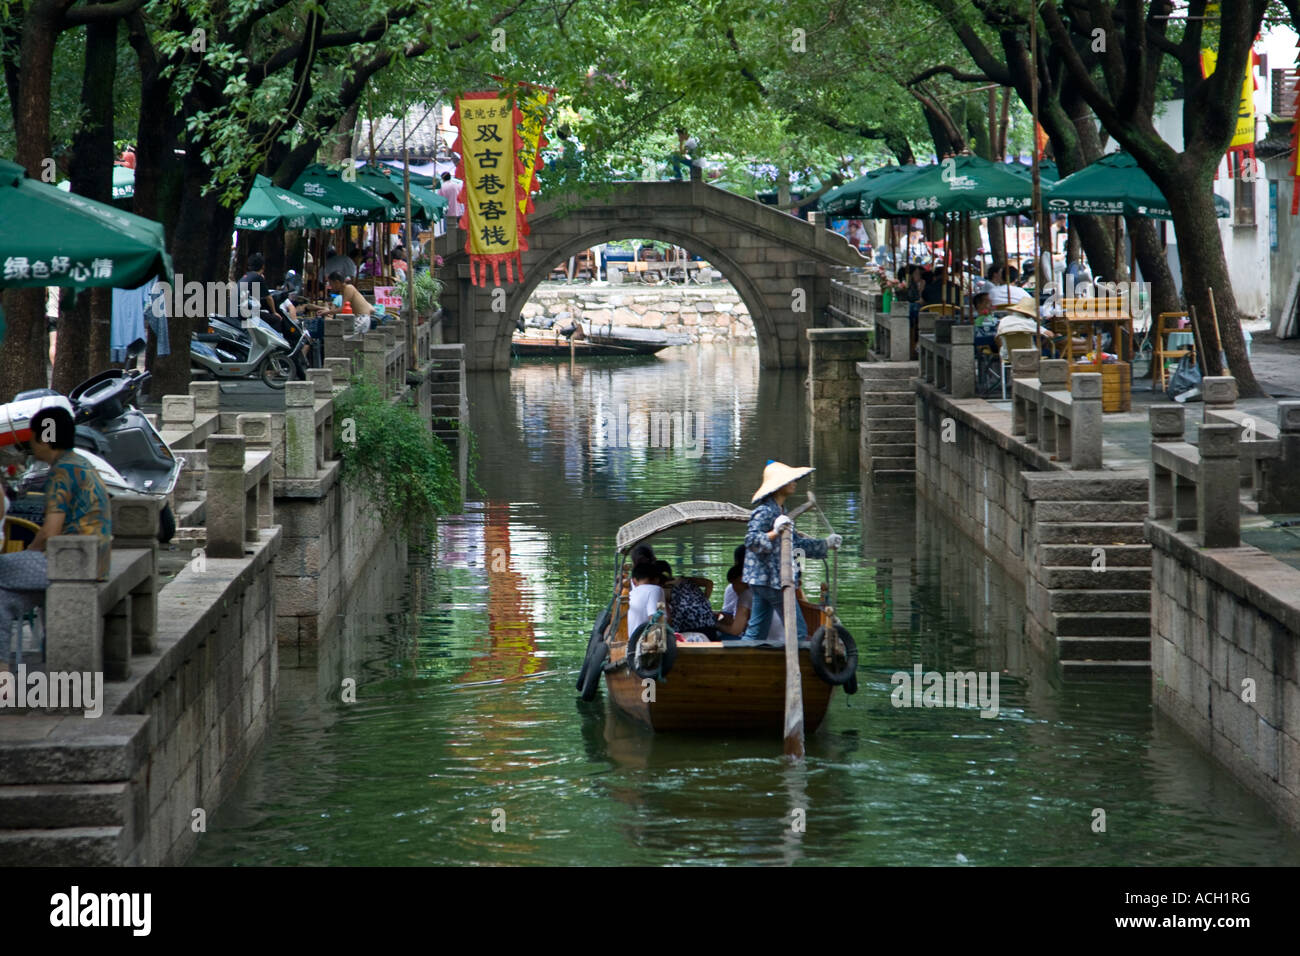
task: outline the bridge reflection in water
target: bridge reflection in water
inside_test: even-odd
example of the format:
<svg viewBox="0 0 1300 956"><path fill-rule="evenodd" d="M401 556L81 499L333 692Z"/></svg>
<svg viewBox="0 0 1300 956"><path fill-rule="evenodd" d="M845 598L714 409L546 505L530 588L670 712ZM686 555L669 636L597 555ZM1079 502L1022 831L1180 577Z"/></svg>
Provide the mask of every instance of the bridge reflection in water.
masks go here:
<svg viewBox="0 0 1300 956"><path fill-rule="evenodd" d="M753 348L674 352L649 365L522 366L507 376L470 376L485 498L444 522L430 547L376 562L353 604L337 647L323 648L318 664L282 677L281 705L272 733L231 802L210 820L196 863L765 863L952 864L959 853L974 864L1247 864L1300 862L1300 845L1266 810L1153 712L1142 684L1061 683L1024 643L1024 597L994 563L902 485L864 484L846 446L818 431L813 487L830 521L847 539L840 565L839 610L861 647L858 695L838 695L801 768L784 765L778 740L649 735L610 712L605 697L583 706L573 685L593 619L608 597L617 525L662 503L694 497L747 501L768 457L801 462L808 452L799 374L758 372ZM693 458L669 448L629 448L601 442L593 415L597 403L634 409L691 408L705 421L705 451ZM975 709L893 707L891 676L920 663L926 670L998 673L999 714L986 720ZM660 548L676 569L723 573L739 529L700 526ZM357 677L357 703L339 701L340 681ZM1108 833L1092 832L1092 811L1108 814ZM807 583L814 589L824 572L813 560ZM806 831L792 828L795 811L803 811Z"/></svg>

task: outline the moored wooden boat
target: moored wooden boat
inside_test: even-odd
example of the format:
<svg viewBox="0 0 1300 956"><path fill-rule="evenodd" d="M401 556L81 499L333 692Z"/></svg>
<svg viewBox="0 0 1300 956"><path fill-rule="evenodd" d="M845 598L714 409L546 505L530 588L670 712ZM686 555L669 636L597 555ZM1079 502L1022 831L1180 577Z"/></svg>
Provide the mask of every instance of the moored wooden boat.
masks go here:
<svg viewBox="0 0 1300 956"><path fill-rule="evenodd" d="M628 591L625 566L620 568L615 585L616 596L593 630L578 687L591 699L603 672L611 701L620 713L656 731L760 731L780 735L784 725L786 694L786 661L783 647L735 641L676 643L660 658L662 671L637 673L630 660L627 621ZM750 512L736 505L719 502L691 501L665 506L621 527L616 540L620 561L633 547L664 531L686 524L715 521L748 522ZM806 733L814 733L824 720L835 685L820 677L810 654L830 640L800 645L800 676ZM810 634L814 634L829 621L827 606L799 601ZM847 693L855 691L857 682L845 679ZM849 646L853 640L840 629Z"/></svg>
<svg viewBox="0 0 1300 956"><path fill-rule="evenodd" d="M589 341L580 339L570 344L568 339L561 337L540 337L517 333L511 338L511 352L518 357L556 357L560 358L602 356L650 356L670 346L666 344L641 344L631 345Z"/></svg>

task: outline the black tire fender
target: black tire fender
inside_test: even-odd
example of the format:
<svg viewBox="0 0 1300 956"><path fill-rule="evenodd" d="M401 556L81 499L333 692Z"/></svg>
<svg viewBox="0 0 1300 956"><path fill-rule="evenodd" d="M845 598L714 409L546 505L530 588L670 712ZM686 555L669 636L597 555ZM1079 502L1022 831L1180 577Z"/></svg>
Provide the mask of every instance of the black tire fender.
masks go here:
<svg viewBox="0 0 1300 956"><path fill-rule="evenodd" d="M844 646L845 656L842 662L834 670L825 660L825 650L826 630L824 626L817 629L810 639L809 654L814 671L823 681L834 686L850 685L851 680L856 691L856 674L858 655L855 641L843 625L835 623L836 634Z"/></svg>
<svg viewBox="0 0 1300 956"><path fill-rule="evenodd" d="M592 631L575 688L580 691L584 688L587 671L597 644L604 644L604 633L610 622L612 607L612 602L597 619ZM602 659L608 654L602 655Z"/></svg>
<svg viewBox="0 0 1300 956"><path fill-rule="evenodd" d="M589 656L585 664L583 679L583 683L580 689L582 701L590 701L594 699L599 691L601 675L603 671L603 663L608 654L608 645L602 640L595 645L594 653Z"/></svg>
<svg viewBox="0 0 1300 956"><path fill-rule="evenodd" d="M656 670L639 670L636 659L636 650L640 639L649 623L648 621L641 623L629 638L627 648L627 660L629 668L639 677L646 679L654 679L668 675L675 661L677 651L675 635L670 628L668 631L667 646L662 658L661 666Z"/></svg>

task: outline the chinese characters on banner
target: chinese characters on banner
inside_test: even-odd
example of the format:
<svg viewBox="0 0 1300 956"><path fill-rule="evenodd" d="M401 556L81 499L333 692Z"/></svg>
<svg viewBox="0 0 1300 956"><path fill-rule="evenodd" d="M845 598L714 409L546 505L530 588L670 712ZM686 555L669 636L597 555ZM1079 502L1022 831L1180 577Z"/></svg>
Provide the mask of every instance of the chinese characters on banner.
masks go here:
<svg viewBox="0 0 1300 956"><path fill-rule="evenodd" d="M468 93L457 99L451 122L458 128L461 157L455 173L463 184L460 200L464 210L458 225L467 232L466 252L470 255L472 283L485 285L486 268L491 265L495 285L501 285L501 265L505 265L508 282L523 281L520 251L527 249L525 218L520 206L528 198L520 184L522 173L518 129L521 119L519 111L507 96L498 92Z"/></svg>
<svg viewBox="0 0 1300 956"><path fill-rule="evenodd" d="M522 172L520 176L520 184L523 194L520 204L521 215L534 212L531 193L539 188L536 176L536 170L541 149L547 145L543 132L545 121L545 108L554 91L547 88L531 86L525 96L522 110L523 120L520 126ZM523 225L524 234L527 235L527 226Z"/></svg>

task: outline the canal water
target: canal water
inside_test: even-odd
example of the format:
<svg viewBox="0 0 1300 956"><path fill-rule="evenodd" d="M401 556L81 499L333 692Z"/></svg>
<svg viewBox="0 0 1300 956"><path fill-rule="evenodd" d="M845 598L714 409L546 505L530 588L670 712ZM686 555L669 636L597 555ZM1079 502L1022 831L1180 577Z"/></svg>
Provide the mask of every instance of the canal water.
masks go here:
<svg viewBox="0 0 1300 956"><path fill-rule="evenodd" d="M672 349L647 362L517 363L510 373L469 377L479 481L463 516L444 520L427 548L386 547L353 593L339 634L308 661L283 656L278 716L231 799L211 819L192 862L198 865L317 864L934 864L1235 865L1300 863L1300 841L1152 707L1145 682L1059 682L1024 641L1024 592L905 485L870 486L857 475L855 435L810 428L799 373L759 372L756 348ZM577 700L574 684L592 622L610 593L617 526L661 504L692 498L749 502L767 458L802 463L819 467L809 484L845 543L839 566L839 610L860 648L859 693L837 695L801 766L784 762L779 738L650 735L611 712L605 694L589 705ZM998 672L998 714L986 719L974 708L894 707L892 673L925 669ZM744 526L701 526L655 543L676 572L709 573L721 585ZM684 427L646 448L647 416L680 413ZM809 561L804 587L812 593L826 574L820 561ZM355 679L356 703L342 702L341 686ZM799 527L818 534L819 521L809 512Z"/></svg>

